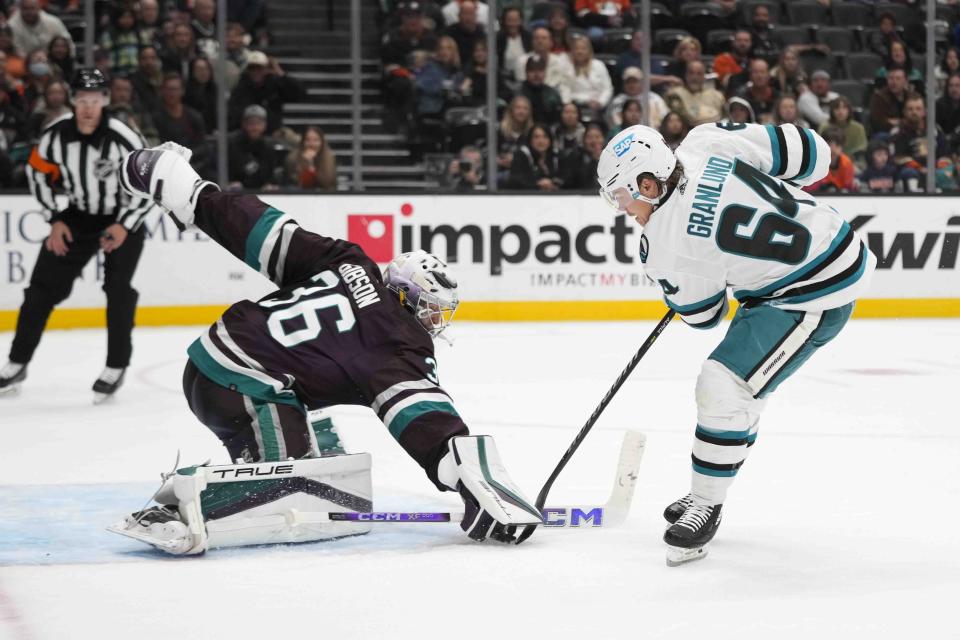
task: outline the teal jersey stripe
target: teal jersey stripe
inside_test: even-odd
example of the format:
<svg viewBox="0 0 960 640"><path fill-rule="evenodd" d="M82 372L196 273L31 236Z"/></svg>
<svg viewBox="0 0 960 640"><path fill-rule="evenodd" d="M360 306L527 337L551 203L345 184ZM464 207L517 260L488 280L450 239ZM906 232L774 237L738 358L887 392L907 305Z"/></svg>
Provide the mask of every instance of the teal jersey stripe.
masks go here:
<svg viewBox="0 0 960 640"><path fill-rule="evenodd" d="M704 311L721 301L726 295L726 291L724 289L715 295L702 301L687 305L678 305L672 302L664 296L666 304L675 311L681 314L687 314L694 310L701 309Z"/></svg>
<svg viewBox="0 0 960 640"><path fill-rule="evenodd" d="M260 217L249 234L246 240L244 261L251 267L259 272L261 268L259 256L263 244L267 236L280 217L284 216L283 212L271 207L269 207Z"/></svg>
<svg viewBox="0 0 960 640"><path fill-rule="evenodd" d="M698 424L696 428L696 431L708 436L721 439L738 440L750 437L749 436L749 429L738 431L715 430L704 427Z"/></svg>
<svg viewBox="0 0 960 640"><path fill-rule="evenodd" d="M774 125L767 124L765 126L770 139L773 159L773 164L769 175L776 176L782 173L780 150Z"/></svg>
<svg viewBox="0 0 960 640"><path fill-rule="evenodd" d="M775 291L801 281L812 271L821 265L845 239L852 231L848 223L844 221L836 236L827 249L806 265L771 284L756 290L741 290L734 293L735 300L741 301L746 298L763 297Z"/></svg>
<svg viewBox="0 0 960 640"><path fill-rule="evenodd" d="M279 394L270 386L258 380L240 373L229 370L215 360L207 351L198 338L190 346L187 351L189 358L202 373L219 385L229 389L234 389L253 398L263 401L284 404L296 407L305 412L300 402L292 392Z"/></svg>
<svg viewBox="0 0 960 640"><path fill-rule="evenodd" d="M459 416L452 404L445 402L424 401L415 403L399 412L387 426L388 430L395 439L399 440L400 436L411 422L420 416L428 413L437 411Z"/></svg>
<svg viewBox="0 0 960 640"><path fill-rule="evenodd" d="M809 142L810 152L810 161L806 171L802 174L796 177L797 180L804 179L810 176L813 172L816 166L817 160L817 148L815 139L811 130L806 128L801 128L802 133L806 136Z"/></svg>
<svg viewBox="0 0 960 640"><path fill-rule="evenodd" d="M693 463L693 468L696 473L716 477L732 477L737 475L737 470L717 470L709 469Z"/></svg>
<svg viewBox="0 0 960 640"><path fill-rule="evenodd" d="M862 252L859 266L856 272L849 277L827 288L806 294L780 299L776 302L783 304L796 304L823 297L852 285L860 279L863 275L868 261L866 254Z"/></svg>

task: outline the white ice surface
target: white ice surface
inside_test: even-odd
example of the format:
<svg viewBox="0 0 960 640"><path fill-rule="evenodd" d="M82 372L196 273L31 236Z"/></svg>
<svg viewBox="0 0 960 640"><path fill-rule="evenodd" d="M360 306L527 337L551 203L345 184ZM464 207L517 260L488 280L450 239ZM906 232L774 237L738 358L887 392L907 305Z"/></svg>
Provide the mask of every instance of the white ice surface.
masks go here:
<svg viewBox="0 0 960 640"><path fill-rule="evenodd" d="M761 422L760 438L728 497L723 524L708 559L678 568L664 566L662 507L688 490L694 413L693 386L700 365L726 327L702 333L676 323L667 329L616 398L554 489L551 502L600 502L606 497L623 428L642 429L649 437L633 509L624 528L600 531L541 530L522 547L472 544L454 525L386 525L367 536L329 543L211 552L202 558L170 559L102 528L143 503L180 448L183 462L226 461L217 441L191 416L179 391L185 349L201 328L137 329L133 367L119 396L101 407L92 407L90 385L101 367L106 342L103 331L51 331L45 336L20 397L0 399L0 639L385 638L737 638L960 638L955 609L960 601L960 479L960 369L960 323L953 321L856 321L773 395ZM474 433L492 433L511 473L532 498L570 441L651 328L653 323L529 324L458 324L455 347L438 346L441 380ZM376 509L446 509L460 506L455 496L438 494L367 409L343 408L334 413L350 448L373 452ZM13 336L0 333L0 352Z"/></svg>

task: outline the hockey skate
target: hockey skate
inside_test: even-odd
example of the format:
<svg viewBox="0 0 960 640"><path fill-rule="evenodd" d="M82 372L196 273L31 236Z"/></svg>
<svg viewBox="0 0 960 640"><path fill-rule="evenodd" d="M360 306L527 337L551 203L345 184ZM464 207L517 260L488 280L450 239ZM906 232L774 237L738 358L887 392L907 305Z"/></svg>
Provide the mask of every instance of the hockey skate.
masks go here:
<svg viewBox="0 0 960 640"><path fill-rule="evenodd" d="M664 540L667 544L666 564L672 567L703 558L708 554L707 544L712 540L719 526L721 519L722 504L714 505L703 505L693 502L683 513L675 523L668 528L664 535Z"/></svg>
<svg viewBox="0 0 960 640"><path fill-rule="evenodd" d="M181 519L176 506L172 505L156 505L125 517L123 521L109 527L108 530L149 544L163 551L177 555L186 553L192 545L188 528Z"/></svg>
<svg viewBox="0 0 960 640"><path fill-rule="evenodd" d="M9 362L0 370L0 397L16 395L19 391L20 385L26 378L27 370L27 365Z"/></svg>
<svg viewBox="0 0 960 640"><path fill-rule="evenodd" d="M111 398L116 391L121 387L124 381L125 372L126 368L118 368L106 367L92 386L94 393L94 404L98 405Z"/></svg>
<svg viewBox="0 0 960 640"><path fill-rule="evenodd" d="M663 512L664 519L670 524L675 523L683 514L686 510L693 502L692 494L687 494L687 495L668 505Z"/></svg>

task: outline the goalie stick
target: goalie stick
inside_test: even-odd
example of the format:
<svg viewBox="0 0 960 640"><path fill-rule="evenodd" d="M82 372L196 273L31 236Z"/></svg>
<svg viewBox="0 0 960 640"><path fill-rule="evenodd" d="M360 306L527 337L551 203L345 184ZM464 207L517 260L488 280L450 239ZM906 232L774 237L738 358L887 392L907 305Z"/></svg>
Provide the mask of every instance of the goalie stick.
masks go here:
<svg viewBox="0 0 960 640"><path fill-rule="evenodd" d="M638 350L599 404L573 441L542 488L535 503L536 508L542 511L548 494L557 478L617 392L649 349L673 318L676 312L670 308ZM517 539L515 544L520 544L532 535L538 525L527 525Z"/></svg>

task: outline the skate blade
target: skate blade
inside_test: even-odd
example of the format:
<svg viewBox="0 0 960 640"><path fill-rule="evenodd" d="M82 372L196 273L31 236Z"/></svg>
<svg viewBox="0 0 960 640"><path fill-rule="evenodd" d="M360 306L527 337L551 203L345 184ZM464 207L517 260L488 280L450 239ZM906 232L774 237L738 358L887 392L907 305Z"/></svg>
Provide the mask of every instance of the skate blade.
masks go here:
<svg viewBox="0 0 960 640"><path fill-rule="evenodd" d="M95 405L100 405L112 398L114 394L109 394L94 392L94 396L93 403Z"/></svg>
<svg viewBox="0 0 960 640"><path fill-rule="evenodd" d="M16 384L0 390L0 397L11 397L19 395L20 391L20 384Z"/></svg>
<svg viewBox="0 0 960 640"><path fill-rule="evenodd" d="M147 544L159 550L175 555L182 555L185 551L185 546L184 541L179 539L165 540L159 539L152 536L146 532L129 529L125 521L120 521L105 528L107 531L115 533Z"/></svg>
<svg viewBox="0 0 960 640"><path fill-rule="evenodd" d="M668 567L674 567L705 558L709 552L708 547L686 548L677 547L668 545L666 555L666 563Z"/></svg>

